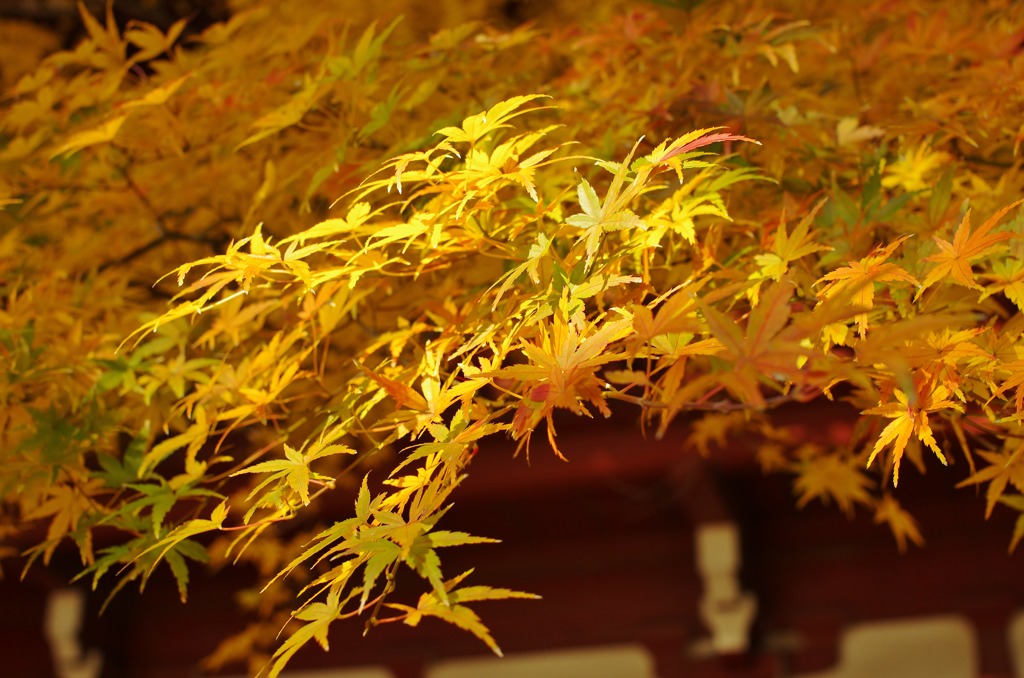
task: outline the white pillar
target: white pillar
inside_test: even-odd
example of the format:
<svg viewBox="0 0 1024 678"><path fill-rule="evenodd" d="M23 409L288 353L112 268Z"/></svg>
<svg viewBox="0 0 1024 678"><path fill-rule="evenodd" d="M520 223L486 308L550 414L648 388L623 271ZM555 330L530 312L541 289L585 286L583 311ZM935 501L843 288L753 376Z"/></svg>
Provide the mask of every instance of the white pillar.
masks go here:
<svg viewBox="0 0 1024 678"><path fill-rule="evenodd" d="M739 530L736 524L730 520L697 524L695 532L697 569L703 581L704 592L699 605L700 618L711 633L710 642L711 649L718 654L744 653L749 647L749 634L757 609L757 599L752 593L742 591L738 577L741 561Z"/></svg>
<svg viewBox="0 0 1024 678"><path fill-rule="evenodd" d="M50 645L55 675L59 678L99 678L102 666L102 656L97 650L93 649L83 653L79 638L85 610L85 595L80 589L72 588L53 590L47 600L44 622L44 633Z"/></svg>

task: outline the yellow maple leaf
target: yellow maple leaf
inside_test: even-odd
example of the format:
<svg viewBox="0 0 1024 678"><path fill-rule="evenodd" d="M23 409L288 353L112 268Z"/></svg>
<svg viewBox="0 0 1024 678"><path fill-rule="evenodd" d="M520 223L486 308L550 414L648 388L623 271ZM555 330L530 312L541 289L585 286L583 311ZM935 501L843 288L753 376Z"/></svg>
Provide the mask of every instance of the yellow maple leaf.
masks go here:
<svg viewBox="0 0 1024 678"><path fill-rule="evenodd" d="M527 103L540 98L549 98L545 95L534 94L514 97L498 103L485 112L472 115L465 119L461 127L446 127L436 132L450 142L463 142L474 143L486 135L497 130L508 126L507 121L530 110L521 108Z"/></svg>
<svg viewBox="0 0 1024 678"><path fill-rule="evenodd" d="M826 503L830 498L834 499L841 510L849 516L853 513L855 503L871 504L871 497L867 490L872 481L849 459L830 454L811 454L805 456L797 465L798 476L794 483L794 490L800 495L797 504L800 509L816 497Z"/></svg>
<svg viewBox="0 0 1024 678"><path fill-rule="evenodd" d="M766 441L758 446L756 453L756 457L763 473L786 470L790 466L789 461L786 455L784 446L774 441Z"/></svg>
<svg viewBox="0 0 1024 678"><path fill-rule="evenodd" d="M126 102L122 106L122 108L132 108L152 106L160 106L166 103L170 98L192 75L192 73L186 73L186 74L170 82L155 88L147 93L139 99Z"/></svg>
<svg viewBox="0 0 1024 678"><path fill-rule="evenodd" d="M831 246L817 244L809 231L812 223L826 201L822 200L800 221L791 234L787 232L785 221L785 213L782 214L774 236L770 252L754 256L760 270L750 275L750 279L771 278L777 281L781 279L789 269L789 264L805 256L816 252L833 250Z"/></svg>
<svg viewBox="0 0 1024 678"><path fill-rule="evenodd" d="M992 281L985 289L982 299L1000 292L1016 305L1019 311L1024 311L1024 261L1017 259L999 259L992 262L992 273L985 276ZM0 198L0 205L4 202Z"/></svg>
<svg viewBox="0 0 1024 678"><path fill-rule="evenodd" d="M726 413L707 413L700 419L693 423L691 432L686 441L686 447L694 446L702 457L708 457L710 453L710 448L712 444L720 449L725 449L729 432L735 433L741 430L741 426L746 420L746 412L737 411Z"/></svg>
<svg viewBox="0 0 1024 678"><path fill-rule="evenodd" d="M92 145L109 142L115 138L127 116L121 115L107 121L98 127L80 132L70 137L66 142L50 155L51 160L62 155L75 152Z"/></svg>
<svg viewBox="0 0 1024 678"><path fill-rule="evenodd" d="M916 148L900 154L897 160L884 167L884 174L881 181L883 187L890 188L901 187L908 192L921 190L929 188L932 184L930 176L947 165L951 158L948 153L933 150L928 144L922 144Z"/></svg>
<svg viewBox="0 0 1024 678"><path fill-rule="evenodd" d="M1024 493L1024 457L1020 454L1023 449L1019 448L1016 452L1011 453L1006 451L999 453L977 450L978 455L989 462L989 466L978 471L957 485L961 487L988 482L989 484L986 494L986 519L990 516L995 505L1003 494L1008 484Z"/></svg>
<svg viewBox="0 0 1024 678"><path fill-rule="evenodd" d="M188 22L186 19L180 19L171 26L166 35L161 32L159 28L145 22L137 21L130 21L123 36L138 49L132 60L136 62L150 60L169 50L184 30Z"/></svg>

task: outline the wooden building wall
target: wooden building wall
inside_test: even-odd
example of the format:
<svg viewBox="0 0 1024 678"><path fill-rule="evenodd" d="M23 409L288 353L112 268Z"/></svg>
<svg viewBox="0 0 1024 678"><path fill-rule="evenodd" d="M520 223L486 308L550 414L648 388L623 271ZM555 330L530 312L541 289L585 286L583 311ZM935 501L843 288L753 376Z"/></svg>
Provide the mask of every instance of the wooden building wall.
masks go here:
<svg viewBox="0 0 1024 678"><path fill-rule="evenodd" d="M692 677L773 678L826 669L837 661L837 643L844 628L861 621L950 613L963 615L972 622L978 641L981 676L1012 676L1005 628L1014 611L1024 607L1021 555L1006 555L1014 516L998 509L990 521L983 521L984 499L971 489L954 489L965 469L930 464L926 475L905 471L897 497L919 520L928 545L900 554L891 535L862 510L849 520L837 509L814 503L798 511L788 477L763 475L741 443L704 459L682 449L682 430L661 441L645 440L629 417L608 421L575 421L561 432L560 441L571 462L559 462L541 445L534 445L530 462L512 458L512 444L500 442L480 450L444 526L501 539L503 544L455 548L445 555L446 574L476 566L474 581L539 593L544 600L495 602L478 608L506 653L636 642L652 651L661 678ZM83 638L106 655L106 675L121 678L175 678L201 675L195 665L228 632L245 624L231 599L242 572L229 570L193 578L188 605L180 605L170 577L157 576L143 595L125 590L102 619L90 610ZM702 584L694 566L693 523L723 516L723 512L739 522L743 539L743 584L758 597L759 607L749 654L721 659L699 652L705 632L696 612ZM485 653L486 649L470 635L429 619L414 630L398 624L379 627L363 638L360 623L336 623L329 655L315 649L296 657L294 667L387 664L399 678L418 677L425 666L444 658ZM74 570L75 562L62 562L53 571L33 570L23 583L10 573L0 584L0 676L34 678L52 674L41 629L44 596ZM815 412L790 413L814 423ZM338 499L339 518L352 502Z"/></svg>

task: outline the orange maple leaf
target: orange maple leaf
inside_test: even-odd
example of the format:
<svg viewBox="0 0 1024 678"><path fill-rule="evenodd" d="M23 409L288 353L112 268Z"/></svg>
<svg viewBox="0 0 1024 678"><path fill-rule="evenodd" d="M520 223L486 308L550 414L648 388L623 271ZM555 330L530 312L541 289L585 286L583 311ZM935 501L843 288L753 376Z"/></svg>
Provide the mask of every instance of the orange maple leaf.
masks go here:
<svg viewBox="0 0 1024 678"><path fill-rule="evenodd" d="M698 304L705 318L710 332L722 345L719 356L732 363L732 369L716 374L716 380L742 401L759 409L766 407L766 402L760 386L766 384L780 388L783 382L804 386L809 372L804 366L812 351L798 343L804 330L790 323L791 308L790 303L795 285L787 279L771 285L755 308L750 312L745 332L734 320L699 299Z"/></svg>
<svg viewBox="0 0 1024 678"><path fill-rule="evenodd" d="M874 282L887 282L902 281L917 285L917 280L909 273L898 265L886 262L899 246L910 236L902 236L884 247L876 248L872 253L858 261L850 261L848 266L831 271L817 281L815 285L825 282L829 283L817 293L818 298L827 299L842 293L851 294L849 301L853 306L867 310L873 307L875 289ZM868 313L861 313L856 316L859 336L863 337L868 327Z"/></svg>
<svg viewBox="0 0 1024 678"><path fill-rule="evenodd" d="M987 405L994 399L999 397L1012 389L1015 389L1015 405L1018 415L1024 408L1024 360L1015 360L1001 364L1002 369L1010 372L1011 376L1004 381L993 393L986 404Z"/></svg>
<svg viewBox="0 0 1024 678"><path fill-rule="evenodd" d="M425 398L406 383L388 378L374 372L364 366L362 370L366 375L380 386L397 404L401 408L406 408L419 411L424 411L428 409L428 404Z"/></svg>
<svg viewBox="0 0 1024 678"><path fill-rule="evenodd" d="M972 233L970 231L970 210L967 211L957 229L952 243L935 236L934 239L940 250L937 254L926 257L923 261L936 262L936 266L929 271L915 296L915 300L931 285L948 276L956 283L974 289L983 289L975 282L971 262L1002 247L1003 242L1016 235L1010 232L989 233L1004 215L1024 201L1018 200L997 212Z"/></svg>
<svg viewBox="0 0 1024 678"><path fill-rule="evenodd" d="M932 450L943 464L947 466L947 460L937 445L928 420L928 413L944 409L952 409L962 412L964 408L960 404L948 398L950 391L945 385L933 382L929 374L922 372L915 382L915 392L912 397L897 388L894 393L898 402L892 402L863 411L862 414L876 414L893 419L881 433L867 461L867 467L871 464L879 452L891 442L893 446L893 456L894 464L893 477L894 487L898 485L898 479L901 460L910 438L914 435Z"/></svg>
<svg viewBox="0 0 1024 678"><path fill-rule="evenodd" d="M877 504L874 520L875 524L887 523L897 541L900 552L905 552L908 539L918 546L923 546L924 540L917 523L914 519L892 496L887 494Z"/></svg>

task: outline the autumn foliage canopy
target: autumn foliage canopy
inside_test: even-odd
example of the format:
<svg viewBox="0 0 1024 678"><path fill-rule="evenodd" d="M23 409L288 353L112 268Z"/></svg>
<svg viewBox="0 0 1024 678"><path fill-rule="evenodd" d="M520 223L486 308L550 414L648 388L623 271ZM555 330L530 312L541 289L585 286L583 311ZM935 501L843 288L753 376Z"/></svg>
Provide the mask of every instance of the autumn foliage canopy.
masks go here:
<svg viewBox="0 0 1024 678"><path fill-rule="evenodd" d="M345 14L328 0L308 0L297 13L283 3L237 0L231 19L183 40L184 21L167 30L82 12L87 38L7 83L0 113L0 551L12 567L44 566L58 549L77 548L87 581L141 586L167 568L187 596L190 567L248 561L264 575L250 628L220 646L212 666L247 657L273 677L310 640L326 648L330 624L410 623L433 616L469 631L498 653L475 603L530 594L482 585L441 565L444 548L490 541L443 523L447 507L490 437L511 436L523 453L573 457L571 437L556 437L563 416L632 411L653 437L684 421L706 438L729 428L753 439L764 470L792 475L797 502L830 501L846 512L865 510L892 529L900 548L924 539L897 497L908 467L960 463L962 485L983 487L978 520L995 510L1024 511L1024 222L1020 208L1024 114L1024 5L1009 2L731 3L602 3L599 12L564 2L532 24L465 22L423 30L414 22ZM860 414L847 444L828 448L806 443L771 418L775 406L826 399ZM355 503L343 520L319 516L318 499L347 491ZM421 591L395 590L400 567L420 575Z"/></svg>

